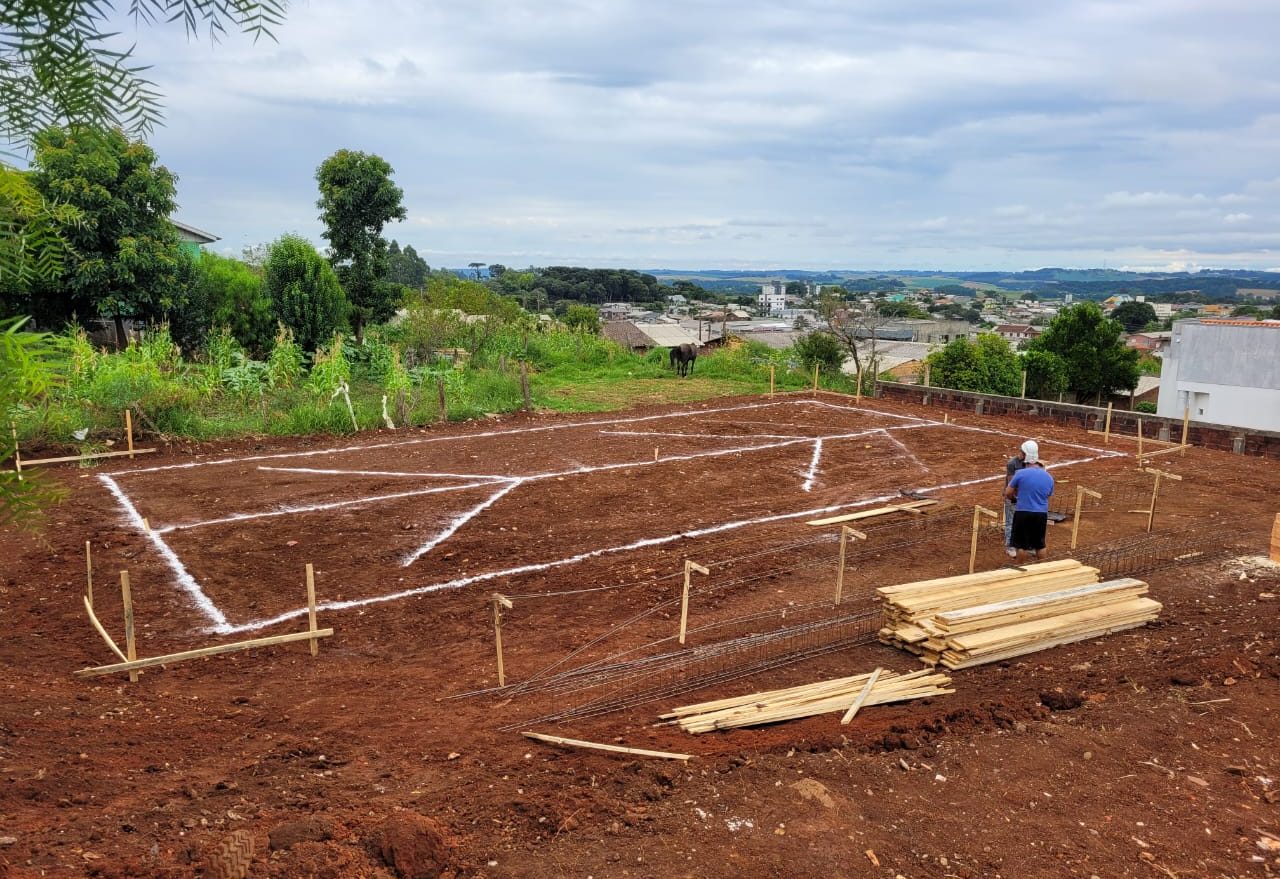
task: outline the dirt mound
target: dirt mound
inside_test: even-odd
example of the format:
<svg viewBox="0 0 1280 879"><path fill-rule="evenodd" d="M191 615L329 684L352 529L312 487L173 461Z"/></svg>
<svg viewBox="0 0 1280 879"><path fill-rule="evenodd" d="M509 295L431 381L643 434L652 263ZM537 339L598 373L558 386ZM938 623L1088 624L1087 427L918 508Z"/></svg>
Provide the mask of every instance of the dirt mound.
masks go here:
<svg viewBox="0 0 1280 879"><path fill-rule="evenodd" d="M438 879L454 876L456 865L454 851L455 845L446 828L436 820L419 814L406 812L392 816L384 823L377 837L379 851L384 861L403 879Z"/></svg>

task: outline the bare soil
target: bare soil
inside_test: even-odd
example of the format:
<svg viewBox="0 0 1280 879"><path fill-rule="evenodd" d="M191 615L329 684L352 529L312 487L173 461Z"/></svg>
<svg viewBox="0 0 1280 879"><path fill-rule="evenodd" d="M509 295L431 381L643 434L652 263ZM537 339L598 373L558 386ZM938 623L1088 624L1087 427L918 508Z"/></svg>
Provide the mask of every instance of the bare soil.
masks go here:
<svg viewBox="0 0 1280 879"><path fill-rule="evenodd" d="M694 737L654 721L668 706L865 671L879 666L912 671L916 659L872 642L766 672L596 716L530 727L575 738L695 754L687 764L549 747L519 736L520 726L603 695L627 696L626 681L595 690L496 687L491 593L516 596L503 624L508 684L544 680L546 670L673 651L683 559L711 566L710 577L695 574L688 649L829 615L837 552L834 530L807 527L808 510L873 506L905 489L928 489L943 502L923 516L865 520L869 540L852 550L843 611L870 606L873 586L967 571L973 504L998 509L1004 461L1025 435L1038 435L1049 464L1089 459L1054 471L1061 505L1069 508L1081 483L1104 494L1081 518L1080 552L1145 532L1151 476L1136 469L1132 444L1028 420L962 417L959 425L922 425L941 416L926 408L871 401L861 410L830 394L820 400L745 398L593 416L525 415L421 431L179 447L96 470L50 470L71 492L40 537L0 531L0 687L0 876L200 877L210 851L237 830L255 839L251 877L488 876L1256 877L1280 874L1279 567L1261 559L1280 502L1280 468L1273 462L1196 449L1150 462L1185 479L1161 484L1154 532L1213 527L1234 549L1228 558L1194 555L1144 576L1165 611L1155 625L954 674L955 695L865 711L843 728L835 716ZM303 642L147 669L141 676L73 677L74 670L114 661L84 615L85 541L93 543L95 609L123 646L118 570L131 572L140 657L305 628L302 565L316 565L321 625L336 629L313 659ZM167 547L227 623L221 635L159 548ZM978 567L1006 564L996 528L981 528ZM156 534L144 532L101 477L108 474ZM1052 556L1068 556L1070 521L1050 531Z"/></svg>

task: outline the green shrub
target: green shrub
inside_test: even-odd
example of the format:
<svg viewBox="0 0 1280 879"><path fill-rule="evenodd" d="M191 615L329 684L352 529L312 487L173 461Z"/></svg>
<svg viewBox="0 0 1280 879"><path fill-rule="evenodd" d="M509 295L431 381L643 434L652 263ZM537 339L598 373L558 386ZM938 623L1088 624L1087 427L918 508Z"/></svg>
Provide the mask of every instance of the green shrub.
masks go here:
<svg viewBox="0 0 1280 879"><path fill-rule="evenodd" d="M1135 411L1144 413L1153 414L1157 412L1157 407L1155 403L1148 401L1140 401L1135 404L1134 409Z"/></svg>
<svg viewBox="0 0 1280 879"><path fill-rule="evenodd" d="M349 304L331 267L307 240L298 235L286 235L271 245L264 269L264 292L272 301L276 318L292 330L299 345L306 351L313 351L323 341L345 326Z"/></svg>

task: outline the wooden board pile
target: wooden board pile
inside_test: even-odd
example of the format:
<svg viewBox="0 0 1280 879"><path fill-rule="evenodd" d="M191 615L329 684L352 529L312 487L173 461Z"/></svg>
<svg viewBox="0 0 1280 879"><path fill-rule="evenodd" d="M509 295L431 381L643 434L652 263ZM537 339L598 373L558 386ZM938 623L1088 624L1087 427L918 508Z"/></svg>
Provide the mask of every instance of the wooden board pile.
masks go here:
<svg viewBox="0 0 1280 879"><path fill-rule="evenodd" d="M900 675L888 670L878 669L871 673L678 707L660 717L665 720L676 723L687 732L694 733L753 726L835 712L845 712L847 722L858 708L953 693L947 674L924 670Z"/></svg>
<svg viewBox="0 0 1280 879"><path fill-rule="evenodd" d="M1146 597L1147 583L1129 578L1098 582L1098 570L1069 559L886 587L877 590L888 624L879 631L880 641L911 651L929 665L958 669L1004 659L1143 625L1157 617L1163 605Z"/></svg>

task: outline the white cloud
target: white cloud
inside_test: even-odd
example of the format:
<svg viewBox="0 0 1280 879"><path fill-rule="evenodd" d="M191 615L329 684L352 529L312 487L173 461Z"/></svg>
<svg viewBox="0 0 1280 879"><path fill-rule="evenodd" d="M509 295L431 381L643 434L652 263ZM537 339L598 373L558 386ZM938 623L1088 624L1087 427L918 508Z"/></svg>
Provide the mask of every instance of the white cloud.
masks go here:
<svg viewBox="0 0 1280 879"><path fill-rule="evenodd" d="M445 265L474 259L688 266L734 265L995 268L1065 265L1274 264L1280 216L1280 182L1273 170L1280 139L1280 62L1268 38L1280 28L1280 6L1224 1L1210 18L1194 0L1029 4L1012 0L923 4L724 0L679 5L667 0L477 0L471 3L314 0L292 8L275 45L230 37L217 46L187 43L179 28L124 29L168 99L169 121L153 138L162 158L179 176L182 217L239 245L295 229L318 239L313 172L325 156L342 147L378 152L394 166L411 219L388 232Z"/></svg>

